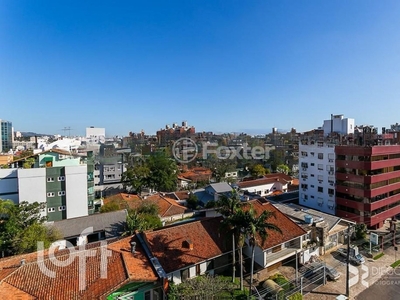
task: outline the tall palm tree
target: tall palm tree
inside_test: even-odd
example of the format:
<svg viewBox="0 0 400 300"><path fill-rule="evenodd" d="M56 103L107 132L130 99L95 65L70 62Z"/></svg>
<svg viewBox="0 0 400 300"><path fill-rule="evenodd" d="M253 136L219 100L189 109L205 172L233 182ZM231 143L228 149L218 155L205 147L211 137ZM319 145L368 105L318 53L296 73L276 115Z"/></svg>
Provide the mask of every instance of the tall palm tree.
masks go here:
<svg viewBox="0 0 400 300"><path fill-rule="evenodd" d="M218 200L216 204L217 208L216 210L222 215L224 216L224 220L222 222L221 226L222 230L227 231L232 234L232 282L235 282L235 269L236 261L235 257L236 253L235 245L236 247L235 237L238 236L238 232L239 228L236 225L233 218L235 214L239 209L242 204L239 196L236 190L232 190L231 195L222 195Z"/></svg>
<svg viewBox="0 0 400 300"><path fill-rule="evenodd" d="M254 259L255 249L256 246L263 245L267 239L269 234L268 231L272 230L277 232L282 233L281 229L272 223L266 221L272 217L276 218L275 213L270 211L264 211L258 216L252 207L246 212L246 218L247 225L245 229L249 244L251 248L251 262L250 285L250 296L253 286Z"/></svg>

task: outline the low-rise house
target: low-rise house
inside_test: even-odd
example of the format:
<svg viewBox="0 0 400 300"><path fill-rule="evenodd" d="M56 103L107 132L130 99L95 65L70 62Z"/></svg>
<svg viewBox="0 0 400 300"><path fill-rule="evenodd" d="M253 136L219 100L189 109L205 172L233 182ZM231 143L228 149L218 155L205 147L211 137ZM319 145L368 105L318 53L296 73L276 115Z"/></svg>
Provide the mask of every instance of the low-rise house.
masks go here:
<svg viewBox="0 0 400 300"><path fill-rule="evenodd" d="M238 188L243 191L250 193L256 194L262 197L270 195L277 191L286 192L288 191L288 187L292 181L292 179L290 176L280 173L274 174L268 174L261 178L250 180L248 180L237 183Z"/></svg>
<svg viewBox="0 0 400 300"><path fill-rule="evenodd" d="M87 245L86 247L74 248L57 251L52 256L47 249L42 253L38 252L0 259L0 299L46 299L50 300L79 299L122 299L120 297L131 297L128 299L162 299L164 294L161 280L138 241L134 240L136 244L133 250L131 245L132 237L123 239Z"/></svg>
<svg viewBox="0 0 400 300"><path fill-rule="evenodd" d="M135 209L139 208L142 204L155 204L158 208L158 214L162 222L170 222L181 219L193 216L193 211L188 209L177 201L165 196L160 193L152 194L141 197L137 195L121 193L108 198L104 199L104 204L112 202L118 204L120 209Z"/></svg>
<svg viewBox="0 0 400 300"><path fill-rule="evenodd" d="M52 225L62 234L63 240L57 241L57 245L62 249L67 246L67 241L74 246L77 246L97 241L118 237L124 232L127 214L127 210L121 210L117 211L87 216L53 222L48 222L49 225Z"/></svg>
<svg viewBox="0 0 400 300"><path fill-rule="evenodd" d="M300 261L303 263L308 261L312 255L323 255L333 251L340 247L345 242L345 238L348 228L348 224L353 225L356 223L348 220L312 209L295 204L289 203L280 203L272 202L274 206L284 213L300 226L307 232L307 237L303 240L302 253Z"/></svg>
<svg viewBox="0 0 400 300"><path fill-rule="evenodd" d="M214 183L209 185L202 189L198 189L193 192L196 196L202 206L206 206L208 202L213 201L217 201L221 195L224 195L229 196L231 193L233 188L228 183L224 182L219 182L221 183Z"/></svg>
<svg viewBox="0 0 400 300"><path fill-rule="evenodd" d="M230 259L229 257L232 251L230 237L226 237L218 231L222 217L217 218L208 218L196 221L163 228L156 230L143 233L143 240L155 258L157 258L167 276L168 280L178 284L184 280L208 273L209 274L221 274L229 267Z"/></svg>
<svg viewBox="0 0 400 300"><path fill-rule="evenodd" d="M274 213L276 217L272 217L266 221L275 225L281 229L282 233L270 230L267 230L269 236L263 244L256 246L255 251L255 262L262 268L267 268L271 270L281 266L283 260L293 256L296 257L297 253L301 252L302 248L303 240L308 233L268 201L252 200L248 202L253 208L259 216L263 211L269 211ZM250 257L251 255L251 248L247 246L244 250L244 254Z"/></svg>

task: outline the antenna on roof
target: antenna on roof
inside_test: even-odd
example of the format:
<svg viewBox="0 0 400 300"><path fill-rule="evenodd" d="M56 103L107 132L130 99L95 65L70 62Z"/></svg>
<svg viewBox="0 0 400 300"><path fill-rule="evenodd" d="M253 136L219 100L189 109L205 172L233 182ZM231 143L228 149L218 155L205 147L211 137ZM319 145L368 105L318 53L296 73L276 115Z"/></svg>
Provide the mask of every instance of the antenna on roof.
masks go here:
<svg viewBox="0 0 400 300"><path fill-rule="evenodd" d="M65 132L68 131L68 137L70 137L70 133L72 129L70 128L72 127L67 126L69 127L65 127L62 129L60 130L64 131L64 136L65 134Z"/></svg>

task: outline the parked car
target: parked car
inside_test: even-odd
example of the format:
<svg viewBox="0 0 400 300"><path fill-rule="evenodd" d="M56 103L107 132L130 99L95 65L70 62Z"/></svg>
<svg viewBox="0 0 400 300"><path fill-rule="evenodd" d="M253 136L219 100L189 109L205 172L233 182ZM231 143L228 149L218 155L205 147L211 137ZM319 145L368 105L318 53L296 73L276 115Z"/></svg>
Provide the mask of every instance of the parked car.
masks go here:
<svg viewBox="0 0 400 300"><path fill-rule="evenodd" d="M350 248L350 253L349 258L350 262L354 264L359 265L363 264L365 261L364 257L359 253L358 254L358 249ZM339 254L347 259L347 248L340 248L337 250L339 253Z"/></svg>
<svg viewBox="0 0 400 300"><path fill-rule="evenodd" d="M311 278L315 278L317 274L318 275L323 275L324 271L324 267L325 269L325 273L326 279L334 281L339 279L340 278L340 274L336 269L329 265L323 263L317 262L315 263L311 263L307 265L306 265L299 271L302 271L304 277L309 279Z"/></svg>

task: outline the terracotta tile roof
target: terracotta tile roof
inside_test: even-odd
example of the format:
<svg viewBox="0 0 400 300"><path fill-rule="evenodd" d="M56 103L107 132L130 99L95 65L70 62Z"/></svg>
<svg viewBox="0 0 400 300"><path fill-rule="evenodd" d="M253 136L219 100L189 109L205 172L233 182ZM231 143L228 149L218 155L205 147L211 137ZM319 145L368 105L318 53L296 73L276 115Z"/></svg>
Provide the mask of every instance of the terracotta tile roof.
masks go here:
<svg viewBox="0 0 400 300"><path fill-rule="evenodd" d="M117 204L118 204L120 210L121 209L136 208L135 202L142 199L137 195L122 193L118 193L120 194L113 195L104 199L103 202L105 204L113 202Z"/></svg>
<svg viewBox="0 0 400 300"><path fill-rule="evenodd" d="M187 200L189 197L190 192L188 191L175 191L177 192L170 193L166 193L165 196L167 198L177 200Z"/></svg>
<svg viewBox="0 0 400 300"><path fill-rule="evenodd" d="M189 179L193 181L196 181L209 180L212 175L212 171L210 169L201 167L197 167L193 168L186 170L179 174L179 177L181 177Z"/></svg>
<svg viewBox="0 0 400 300"><path fill-rule="evenodd" d="M149 263L139 242L135 237L136 247L136 253L133 255L130 251L130 245L131 237L127 237L109 245L108 248L114 251L119 252L122 254L129 277L131 280L140 281L157 281L158 277Z"/></svg>
<svg viewBox="0 0 400 300"><path fill-rule="evenodd" d="M153 254L159 261L161 265L167 273L195 264L220 255L231 250L229 241L222 236L219 232L219 228L222 217L211 218L164 228L157 230L143 233ZM194 245L192 250L184 246L185 241L189 241Z"/></svg>
<svg viewBox="0 0 400 300"><path fill-rule="evenodd" d="M307 232L304 230L278 209L269 202L265 202L263 203L258 200L252 200L247 202L252 205L258 216L265 210L270 211L275 213L276 218L272 217L266 222L274 224L282 230L282 234L276 231L268 230L268 236L262 247L265 250L286 242L303 235Z"/></svg>
<svg viewBox="0 0 400 300"><path fill-rule="evenodd" d="M127 208L136 209L143 203L154 203L159 209L159 215L162 217L167 217L179 214L182 214L186 212L187 208L181 205L175 201L167 197L165 197L160 194L156 194L144 197L140 197L137 195L122 193L109 197L103 200L105 204L110 202L114 202L118 204L121 210Z"/></svg>
<svg viewBox="0 0 400 300"><path fill-rule="evenodd" d="M37 298L32 296L25 292L5 282L0 282L0 299L11 299L12 296L12 299L25 300L30 300L37 299Z"/></svg>
<svg viewBox="0 0 400 300"><path fill-rule="evenodd" d="M159 208L159 215L162 217L167 217L179 214L182 214L186 212L187 208L181 205L180 205L175 201L162 196L159 194L149 196L146 200L143 201L147 201L156 204Z"/></svg>
<svg viewBox="0 0 400 300"><path fill-rule="evenodd" d="M100 299L130 281L145 281L152 282L158 280L150 263L139 244L134 255L130 254L130 237L109 244L99 248L100 243L88 244L85 250L77 250L72 254L67 250L63 250L56 253L57 260L61 261L71 259L70 263L64 267L55 265L48 257L46 251L40 265L37 260L37 253L0 260L0 299L18 299L15 295L21 295L21 299L47 299L51 300L64 299ZM84 291L80 287L80 276L82 272L79 261L80 254L86 254L85 262L86 262L84 277L86 285ZM102 258L101 253L105 251L104 247L108 248L109 253L107 257L107 278L102 278L101 270ZM43 265L56 274L54 278L46 275L41 269ZM22 257L26 260L24 265L19 264Z"/></svg>

